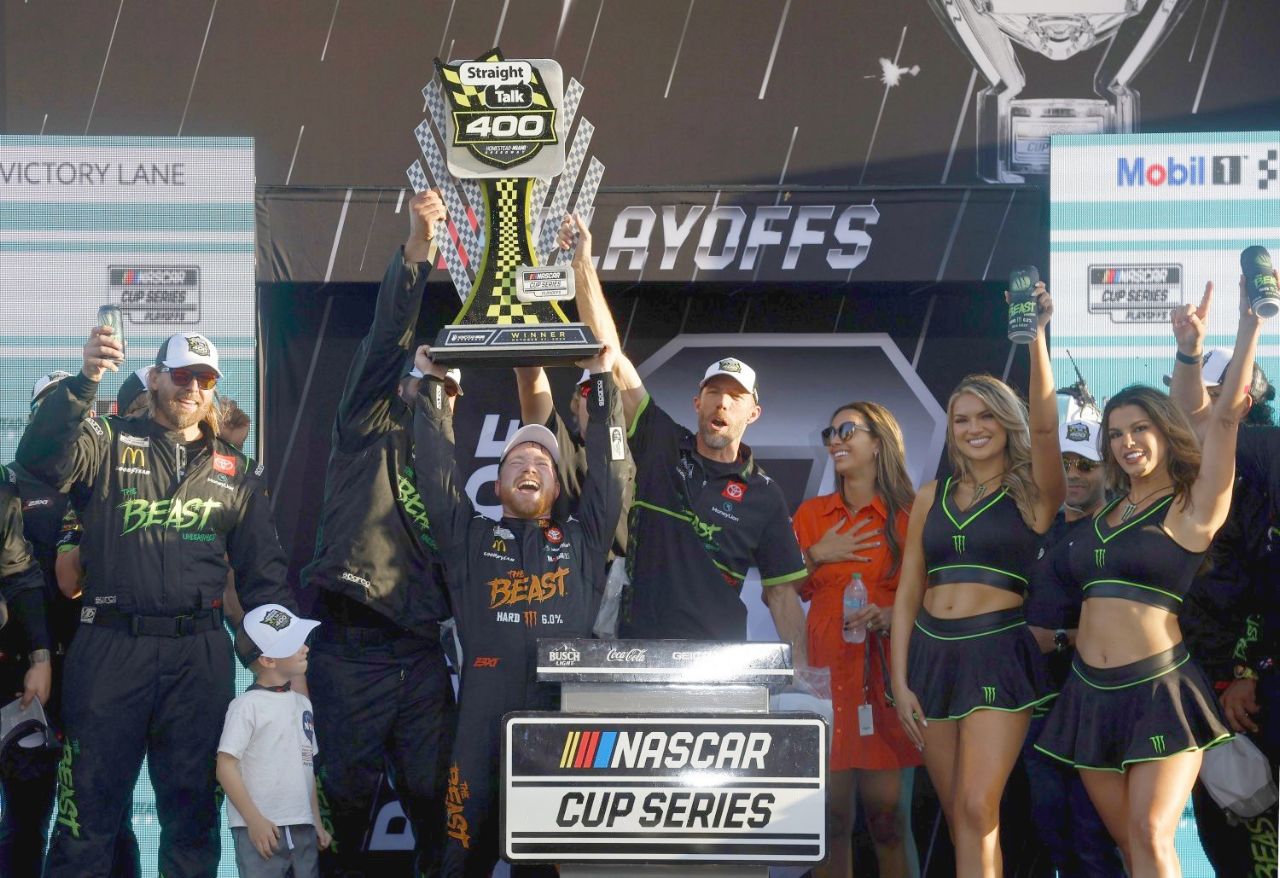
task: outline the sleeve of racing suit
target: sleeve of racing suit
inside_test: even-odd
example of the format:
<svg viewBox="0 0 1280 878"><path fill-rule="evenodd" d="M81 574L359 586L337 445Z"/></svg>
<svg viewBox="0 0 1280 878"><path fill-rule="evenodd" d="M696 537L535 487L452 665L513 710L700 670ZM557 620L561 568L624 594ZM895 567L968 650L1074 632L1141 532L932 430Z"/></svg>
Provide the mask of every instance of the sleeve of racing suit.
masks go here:
<svg viewBox="0 0 1280 878"><path fill-rule="evenodd" d="M110 445L109 425L106 419L86 420L99 386L80 373L59 382L37 409L18 446L15 457L17 463L39 480L65 493L76 485L90 487L102 456L108 453Z"/></svg>
<svg viewBox="0 0 1280 878"><path fill-rule="evenodd" d="M476 512L462 485L456 463L452 412L449 407L444 381L429 375L421 383L415 407L414 428L415 458L414 467L418 490L428 514L430 525L447 565L464 551L467 525Z"/></svg>
<svg viewBox="0 0 1280 878"><path fill-rule="evenodd" d="M43 576L31 552L31 547L24 535L20 500L8 470L0 466L0 471L5 477L0 483L0 583L0 593L7 604L11 617L17 620L26 633L32 650L52 648L52 639L48 629L46 608L47 604Z"/></svg>
<svg viewBox="0 0 1280 878"><path fill-rule="evenodd" d="M632 467L626 455L626 444L617 389L610 372L591 375L589 394L585 401L588 410L586 444L587 465L578 512L592 555L583 561L589 564L590 580L598 591L603 591L608 551L612 544L622 506L623 486Z"/></svg>
<svg viewBox="0 0 1280 878"><path fill-rule="evenodd" d="M241 489L245 494L238 521L226 540L228 558L234 571L237 595L245 611L267 603L279 603L295 613L298 607L287 583L287 564L284 552L279 543L264 486L257 476L246 477Z"/></svg>
<svg viewBox="0 0 1280 878"><path fill-rule="evenodd" d="M415 328L421 308L429 264L405 262L402 247L392 258L379 288L372 325L358 347L350 368L335 420L335 441L342 451L358 451L369 438L384 433L395 419L396 410L401 404L396 392L402 369L413 346Z"/></svg>

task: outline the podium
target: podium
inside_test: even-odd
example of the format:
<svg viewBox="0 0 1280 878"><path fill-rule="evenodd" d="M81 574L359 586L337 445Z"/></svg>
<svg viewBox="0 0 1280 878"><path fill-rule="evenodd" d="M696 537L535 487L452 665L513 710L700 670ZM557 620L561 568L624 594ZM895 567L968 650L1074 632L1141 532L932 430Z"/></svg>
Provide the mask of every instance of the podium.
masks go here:
<svg viewBox="0 0 1280 878"><path fill-rule="evenodd" d="M732 878L767 878L769 864L815 864L825 857L826 722L812 713L769 714L769 695L788 686L793 673L787 644L600 640L539 640L537 679L561 685L561 712L517 713L504 717L501 839L504 856L513 863L556 862L565 878L644 875Z"/></svg>

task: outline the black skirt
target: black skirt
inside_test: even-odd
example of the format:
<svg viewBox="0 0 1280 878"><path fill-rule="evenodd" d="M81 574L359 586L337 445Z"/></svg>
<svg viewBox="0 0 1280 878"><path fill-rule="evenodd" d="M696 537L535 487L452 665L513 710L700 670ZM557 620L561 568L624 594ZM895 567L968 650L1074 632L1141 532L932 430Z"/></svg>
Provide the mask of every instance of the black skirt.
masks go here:
<svg viewBox="0 0 1280 878"><path fill-rule="evenodd" d="M1021 607L959 619L938 619L922 609L911 637L908 654L908 685L919 701L927 720L955 720L981 709L1015 712L1036 706L1054 697L1047 674L1045 662L1028 627Z"/></svg>
<svg viewBox="0 0 1280 878"><path fill-rule="evenodd" d="M1070 674L1034 747L1041 752L1082 769L1123 771L1131 764L1162 759L1183 752L1206 749L1231 738L1210 683L1197 663L1191 660L1184 643L1135 663L1111 668L1094 668L1076 657Z"/></svg>

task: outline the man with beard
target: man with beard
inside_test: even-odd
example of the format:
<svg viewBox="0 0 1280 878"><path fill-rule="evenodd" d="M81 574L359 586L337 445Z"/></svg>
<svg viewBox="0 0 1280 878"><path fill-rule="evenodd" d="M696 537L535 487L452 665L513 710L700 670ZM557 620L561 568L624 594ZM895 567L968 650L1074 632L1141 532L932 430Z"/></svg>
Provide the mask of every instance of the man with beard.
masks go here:
<svg viewBox="0 0 1280 878"><path fill-rule="evenodd" d="M308 683L315 709L317 738L326 744L317 756L321 810L334 843L321 857L322 874L366 875L362 844L369 827L372 804L384 774L390 779L414 831L416 874L434 875L443 841L445 780L454 727L454 695L439 636L440 623L450 616L434 535L415 484L412 401L421 376L411 372L414 336L433 253L432 242L446 215L437 191L418 192L408 203L409 230L404 246L393 255L378 292L372 325L355 353L335 418L315 555L301 573L302 587L318 589L314 616L322 622L311 653Z"/></svg>
<svg viewBox="0 0 1280 878"><path fill-rule="evenodd" d="M698 429L695 434L677 423L650 398L634 365L622 354L617 329L598 283L588 283L578 296L579 314L602 342L619 352L612 371L621 394L636 471L634 498L630 513L627 570L632 584L619 627L622 637L740 641L746 638L747 610L739 595L749 567L758 567L765 598L780 636L791 642L797 663L806 654L805 619L795 588L808 574L795 537L782 491L761 469L742 440L747 427L761 416L756 372L740 360L729 356L709 365L693 400ZM574 234L588 257L582 270L590 270L591 235L579 216L566 218L562 239Z"/></svg>
<svg viewBox="0 0 1280 878"><path fill-rule="evenodd" d="M216 346L194 331L173 335L161 347L147 378L148 412L136 416L88 418L104 370L118 371L125 351L110 327L94 327L84 347L82 372L59 382L39 407L18 446L17 462L37 478L74 498L83 527L81 550L86 573L79 629L66 658L62 706L65 740L58 771L60 790L46 876L108 876L117 834L146 753L162 831L157 870L169 878L215 875L220 859L214 773L219 723L233 695L232 647L222 625L221 600L229 568L234 570L244 604L294 603L285 582L286 567L258 473L251 462L218 436L214 389L221 374Z"/></svg>
<svg viewBox="0 0 1280 878"><path fill-rule="evenodd" d="M540 424L525 425L509 440L500 459L496 489L503 513L499 522L477 514L456 468L451 398L447 397L444 368L432 362L425 345L418 352L418 367L426 376L416 403L415 437L419 455L416 476L441 549L464 653L458 731L450 773L444 875L478 878L489 875L498 858L498 765L503 714L519 710L557 710L558 686L536 681L538 637L589 637L605 581L606 559L615 534L627 464L620 426L612 415L616 406L608 346L588 363L590 392L586 397L586 470L575 515L553 519L553 508L561 489L557 474L562 451L552 432ZM555 866L517 868L516 874L555 876Z"/></svg>

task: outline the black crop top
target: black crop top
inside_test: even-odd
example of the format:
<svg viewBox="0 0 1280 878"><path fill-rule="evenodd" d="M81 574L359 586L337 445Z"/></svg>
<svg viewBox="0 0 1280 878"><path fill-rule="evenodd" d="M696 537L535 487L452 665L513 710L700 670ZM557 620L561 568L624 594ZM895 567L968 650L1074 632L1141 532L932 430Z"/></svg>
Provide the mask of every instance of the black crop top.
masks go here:
<svg viewBox="0 0 1280 878"><path fill-rule="evenodd" d="M1025 523L1007 488L961 512L949 497L952 480L948 476L927 515L923 531L923 544L928 586L961 582L979 583L1024 594L1028 585L1028 576L1036 558L1039 537Z"/></svg>
<svg viewBox="0 0 1280 878"><path fill-rule="evenodd" d="M1164 529L1163 523L1174 498L1166 497L1136 517L1113 528L1105 520L1121 497L1106 505L1093 520L1092 526L1073 540L1070 551L1069 565L1071 576L1081 585L1084 599L1103 597L1122 598L1177 613L1203 558L1204 552L1192 552L1178 545Z"/></svg>

